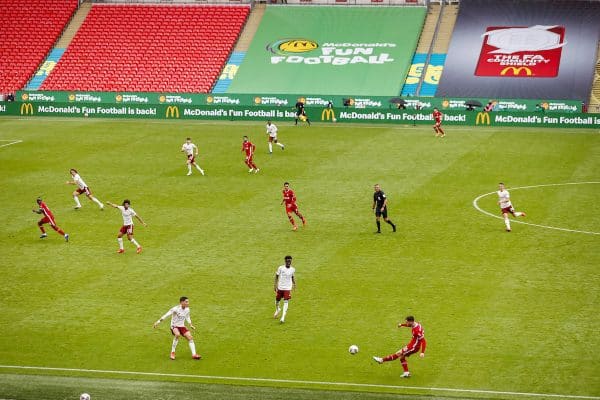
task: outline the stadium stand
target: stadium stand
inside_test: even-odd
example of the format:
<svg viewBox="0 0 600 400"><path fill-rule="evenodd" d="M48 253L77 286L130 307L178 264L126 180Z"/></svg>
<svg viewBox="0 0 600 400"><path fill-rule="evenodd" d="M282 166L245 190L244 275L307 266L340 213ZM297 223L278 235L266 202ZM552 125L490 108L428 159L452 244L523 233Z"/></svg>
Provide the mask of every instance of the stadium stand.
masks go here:
<svg viewBox="0 0 600 400"><path fill-rule="evenodd" d="M36 71L37 67L42 63L77 7L77 0L1 0L0 5L0 22L3 32L0 42L0 93L12 93L22 88Z"/></svg>
<svg viewBox="0 0 600 400"><path fill-rule="evenodd" d="M113 5L95 4L58 64L41 87L46 90L181 92L185 93L196 92L208 93L215 82L235 43L250 11L250 6L158 5Z"/></svg>

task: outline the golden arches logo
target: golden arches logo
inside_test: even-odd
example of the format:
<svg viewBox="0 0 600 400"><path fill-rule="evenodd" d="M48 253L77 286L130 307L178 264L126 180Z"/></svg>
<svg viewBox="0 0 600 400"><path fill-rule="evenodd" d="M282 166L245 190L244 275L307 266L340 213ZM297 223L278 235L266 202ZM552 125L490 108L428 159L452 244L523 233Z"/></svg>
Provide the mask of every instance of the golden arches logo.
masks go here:
<svg viewBox="0 0 600 400"><path fill-rule="evenodd" d="M166 109L166 115L165 113L166 118L180 118L180 114L179 109L177 106L168 106Z"/></svg>
<svg viewBox="0 0 600 400"><path fill-rule="evenodd" d="M512 67L507 67L503 69L500 73L500 75L504 76L509 72L507 71L512 71L513 76L520 76L521 72L521 71L525 71L525 75L528 76L532 76L532 72L530 68L526 67L514 67L510 66Z"/></svg>
<svg viewBox="0 0 600 400"><path fill-rule="evenodd" d="M34 113L33 107L32 103L22 103L20 107L20 114L23 115L33 115Z"/></svg>
<svg viewBox="0 0 600 400"><path fill-rule="evenodd" d="M478 125L482 124L481 125L485 124L486 125L490 125L491 123L491 121L489 113L485 112L478 112L476 117L476 121L475 124Z"/></svg>
<svg viewBox="0 0 600 400"><path fill-rule="evenodd" d="M335 114L334 110L329 108L324 108L321 115L321 121L324 121L335 120Z"/></svg>

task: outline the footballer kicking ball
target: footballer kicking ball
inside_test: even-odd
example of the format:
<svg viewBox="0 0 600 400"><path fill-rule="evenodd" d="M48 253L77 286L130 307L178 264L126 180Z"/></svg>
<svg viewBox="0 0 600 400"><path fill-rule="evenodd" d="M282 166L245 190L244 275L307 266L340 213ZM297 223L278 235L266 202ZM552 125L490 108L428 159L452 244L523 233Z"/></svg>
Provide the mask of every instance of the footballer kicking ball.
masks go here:
<svg viewBox="0 0 600 400"><path fill-rule="evenodd" d="M86 393L82 393L80 396L80 400L90 400L91 398L91 396L90 395Z"/></svg>
<svg viewBox="0 0 600 400"><path fill-rule="evenodd" d="M358 353L359 351L359 350L358 346L354 345L351 345L348 350L351 355L354 355Z"/></svg>

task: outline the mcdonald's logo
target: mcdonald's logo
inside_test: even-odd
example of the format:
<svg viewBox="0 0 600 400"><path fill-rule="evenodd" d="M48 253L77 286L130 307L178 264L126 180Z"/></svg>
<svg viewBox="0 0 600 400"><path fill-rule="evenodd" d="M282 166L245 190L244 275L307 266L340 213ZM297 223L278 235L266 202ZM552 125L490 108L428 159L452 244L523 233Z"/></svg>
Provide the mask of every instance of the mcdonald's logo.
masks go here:
<svg viewBox="0 0 600 400"><path fill-rule="evenodd" d="M20 109L20 114L23 115L33 115L34 113L33 107L32 103L22 103Z"/></svg>
<svg viewBox="0 0 600 400"><path fill-rule="evenodd" d="M490 125L491 123L489 113L485 112L478 112L476 118L476 125Z"/></svg>
<svg viewBox="0 0 600 400"><path fill-rule="evenodd" d="M321 115L321 121L324 121L335 120L335 114L334 110L329 108L324 108Z"/></svg>
<svg viewBox="0 0 600 400"><path fill-rule="evenodd" d="M512 71L513 75L518 77L521 73L521 71L525 71L526 76L532 76L532 72L530 68L526 67L514 67L510 66L512 67L507 67L502 70L500 74L500 75L504 76L509 72L507 71Z"/></svg>
<svg viewBox="0 0 600 400"><path fill-rule="evenodd" d="M180 118L179 108L176 106L168 106L166 110L166 118Z"/></svg>

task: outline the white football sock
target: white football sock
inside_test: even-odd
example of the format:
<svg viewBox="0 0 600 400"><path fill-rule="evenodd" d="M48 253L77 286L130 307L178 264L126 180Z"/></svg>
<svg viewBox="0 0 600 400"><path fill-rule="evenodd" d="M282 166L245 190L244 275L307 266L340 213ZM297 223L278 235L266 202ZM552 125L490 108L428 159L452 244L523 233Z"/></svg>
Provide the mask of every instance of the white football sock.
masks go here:
<svg viewBox="0 0 600 400"><path fill-rule="evenodd" d="M515 216L518 217L522 216L523 213L521 212L515 212Z"/></svg>
<svg viewBox="0 0 600 400"><path fill-rule="evenodd" d="M195 165L198 170L198 171L202 172L202 170L200 166L196 164L197 165Z"/></svg>
<svg viewBox="0 0 600 400"><path fill-rule="evenodd" d="M269 152L272 152L272 144L270 141L268 144L269 148Z"/></svg>
<svg viewBox="0 0 600 400"><path fill-rule="evenodd" d="M102 202L101 202L96 198L92 196L91 198L93 202L94 201L101 209L103 206Z"/></svg>
<svg viewBox="0 0 600 400"><path fill-rule="evenodd" d="M510 222L508 218L504 220L505 224L507 229L511 229L510 226Z"/></svg>
<svg viewBox="0 0 600 400"><path fill-rule="evenodd" d="M78 196L73 196L75 202L77 207L81 207L81 204L79 200Z"/></svg>
<svg viewBox="0 0 600 400"><path fill-rule="evenodd" d="M284 144L278 142L277 144L276 142L277 145L283 148L284 146Z"/></svg>
<svg viewBox="0 0 600 400"><path fill-rule="evenodd" d="M188 173L191 173L192 172L191 165L192 164L189 164L187 165L188 169Z"/></svg>
<svg viewBox="0 0 600 400"><path fill-rule="evenodd" d="M139 243L134 239L136 238L132 238L131 237L130 242L133 244L137 247L140 247Z"/></svg>
<svg viewBox="0 0 600 400"><path fill-rule="evenodd" d="M121 238L117 238L119 246L119 247L122 251L123 247L123 239Z"/></svg>
<svg viewBox="0 0 600 400"><path fill-rule="evenodd" d="M198 354L196 352L195 344L193 340L190 340L189 342L189 346L192 353L192 355Z"/></svg>
<svg viewBox="0 0 600 400"><path fill-rule="evenodd" d="M176 338L174 338L172 343L172 347L171 351L174 353L178 344L178 339Z"/></svg>
<svg viewBox="0 0 600 400"><path fill-rule="evenodd" d="M282 319L286 319L285 318L288 308L288 301L286 300L284 300L283 308Z"/></svg>

